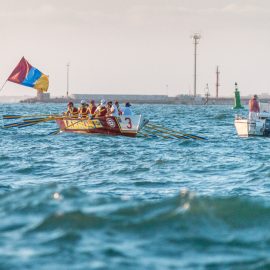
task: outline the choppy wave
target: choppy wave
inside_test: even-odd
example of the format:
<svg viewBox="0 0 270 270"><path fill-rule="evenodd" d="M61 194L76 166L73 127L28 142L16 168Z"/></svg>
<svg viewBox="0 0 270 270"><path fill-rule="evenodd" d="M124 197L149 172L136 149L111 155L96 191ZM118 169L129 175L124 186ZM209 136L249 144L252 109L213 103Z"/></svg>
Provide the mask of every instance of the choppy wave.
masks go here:
<svg viewBox="0 0 270 270"><path fill-rule="evenodd" d="M145 270L150 264L155 269L166 269L183 267L187 269L200 268L212 268L255 269L269 266L270 231L270 203L262 200L248 198L199 196L184 189L175 196L163 199L146 201L142 200L134 200L128 196L103 198L104 196L85 192L76 187L63 188L51 184L35 188L14 190L0 196L0 214L6 213L6 219L0 226L0 231L2 236L1 245L6 247L13 240L12 231L16 236L17 241L22 249L28 248L28 255L17 253L9 256L15 268L17 261L24 261L26 267L28 262L42 261L51 263L48 251L58 250L58 254L55 258L54 266L66 268L69 262L65 256L68 248L82 259L88 257L82 252L89 250L89 258L104 257L106 261L113 263L106 268L122 267L126 263L130 269L138 267ZM115 262L115 257L121 261ZM17 205L16 201L22 202Z"/></svg>
<svg viewBox="0 0 270 270"><path fill-rule="evenodd" d="M0 130L1 141L0 150L0 249L0 269L184 269L270 269L269 253L270 249L270 206L269 163L270 153L267 149L268 139L263 138L239 139L236 135L233 124L234 112L227 106L185 106L141 105L134 106L134 110L146 114L152 122L165 125L171 128L208 137L208 142L136 138L93 136L89 137L69 134L63 134L59 136L48 136L54 125L41 125L18 130ZM65 105L6 105L6 110L13 114L17 112L26 113L59 112Z"/></svg>

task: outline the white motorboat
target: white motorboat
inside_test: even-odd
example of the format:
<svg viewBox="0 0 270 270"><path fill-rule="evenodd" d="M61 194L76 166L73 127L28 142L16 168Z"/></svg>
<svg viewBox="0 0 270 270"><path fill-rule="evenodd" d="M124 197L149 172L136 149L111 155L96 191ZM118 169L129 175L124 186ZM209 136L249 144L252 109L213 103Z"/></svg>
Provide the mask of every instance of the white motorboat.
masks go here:
<svg viewBox="0 0 270 270"><path fill-rule="evenodd" d="M270 104L266 103L261 103L260 106L262 112L258 113L255 117L251 118L247 118L237 115L236 115L234 123L238 136L242 137L257 136L261 136L270 137L270 109L269 111Z"/></svg>

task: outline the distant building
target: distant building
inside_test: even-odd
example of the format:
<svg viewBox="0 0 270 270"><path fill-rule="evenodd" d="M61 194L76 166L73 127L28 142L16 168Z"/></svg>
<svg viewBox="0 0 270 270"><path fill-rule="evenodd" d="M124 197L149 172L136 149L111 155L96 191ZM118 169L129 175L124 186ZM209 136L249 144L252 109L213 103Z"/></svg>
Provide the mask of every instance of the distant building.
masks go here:
<svg viewBox="0 0 270 270"><path fill-rule="evenodd" d="M70 98L76 102L78 102L83 99L87 101L88 102L93 99L98 103L101 99L105 99L107 101L111 100L113 101L117 100L122 103L129 101L129 102L140 103L159 103L168 102L170 98L166 95L121 95L111 94L113 95L107 94L73 94L69 96L71 97Z"/></svg>
<svg viewBox="0 0 270 270"><path fill-rule="evenodd" d="M267 93L261 93L260 95L259 93L259 98L265 98L269 99L270 97L270 95Z"/></svg>
<svg viewBox="0 0 270 270"><path fill-rule="evenodd" d="M50 98L50 93L44 93L40 91L37 91L37 98L36 96L37 101L48 101Z"/></svg>

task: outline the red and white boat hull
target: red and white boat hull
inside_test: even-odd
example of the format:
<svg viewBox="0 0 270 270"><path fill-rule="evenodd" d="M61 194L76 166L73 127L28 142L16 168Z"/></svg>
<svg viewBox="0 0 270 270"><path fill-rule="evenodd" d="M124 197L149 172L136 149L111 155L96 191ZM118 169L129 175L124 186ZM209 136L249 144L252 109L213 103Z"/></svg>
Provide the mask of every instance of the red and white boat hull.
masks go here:
<svg viewBox="0 0 270 270"><path fill-rule="evenodd" d="M69 118L57 119L56 121L61 131L66 132L76 133L91 134L116 135L135 137L142 127L147 124L148 120L144 119L142 115L134 115L132 116L123 116L115 117L113 116L96 118L92 119Z"/></svg>

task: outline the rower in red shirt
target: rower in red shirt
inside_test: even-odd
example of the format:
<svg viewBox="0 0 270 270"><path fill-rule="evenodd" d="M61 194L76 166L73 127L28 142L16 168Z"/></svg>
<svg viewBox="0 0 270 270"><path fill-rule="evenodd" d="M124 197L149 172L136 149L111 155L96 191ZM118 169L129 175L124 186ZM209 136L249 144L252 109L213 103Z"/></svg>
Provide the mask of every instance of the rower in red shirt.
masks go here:
<svg viewBox="0 0 270 270"><path fill-rule="evenodd" d="M84 100L82 100L81 103L81 105L79 109L79 117L82 118L87 118L88 116L88 106Z"/></svg>
<svg viewBox="0 0 270 270"><path fill-rule="evenodd" d="M94 114L94 117L101 117L106 116L107 112L106 106L106 102L105 100L101 100L100 104L97 108Z"/></svg>
<svg viewBox="0 0 270 270"><path fill-rule="evenodd" d="M71 117L76 118L78 117L78 109L75 107L74 106L73 102L69 102L67 106L68 108L66 112L64 114Z"/></svg>
<svg viewBox="0 0 270 270"><path fill-rule="evenodd" d="M90 104L88 108L88 112L90 115L94 115L95 111L96 111L97 107L95 104L95 102L96 101L92 100L91 99Z"/></svg>

